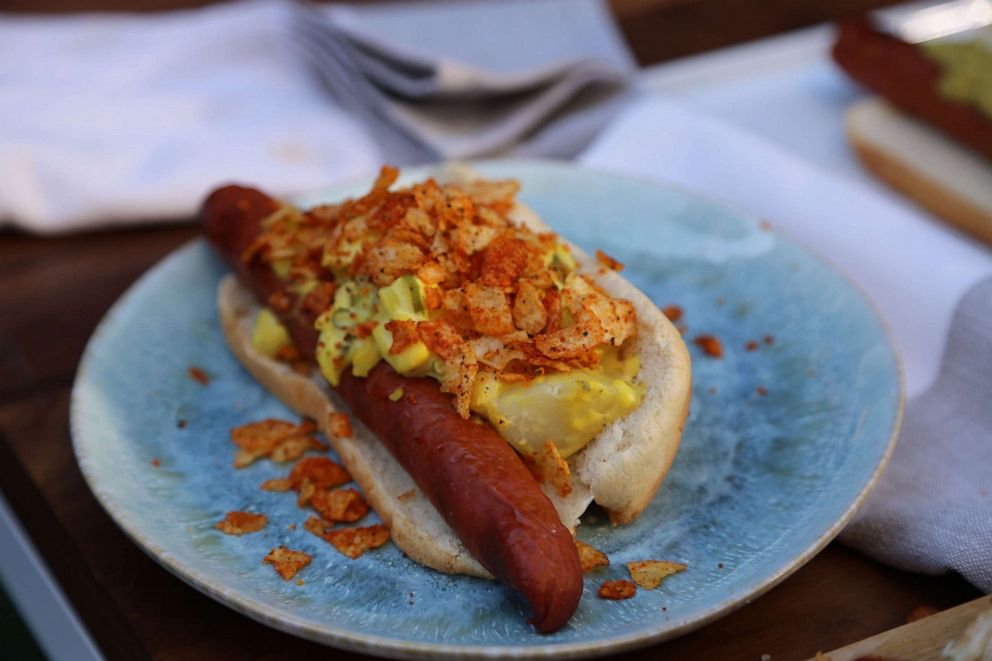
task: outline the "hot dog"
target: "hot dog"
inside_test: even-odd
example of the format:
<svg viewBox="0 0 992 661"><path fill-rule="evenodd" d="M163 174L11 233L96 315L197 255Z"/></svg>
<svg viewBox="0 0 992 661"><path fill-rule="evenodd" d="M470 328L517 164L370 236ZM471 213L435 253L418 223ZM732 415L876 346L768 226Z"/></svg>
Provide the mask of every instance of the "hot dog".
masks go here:
<svg viewBox="0 0 992 661"><path fill-rule="evenodd" d="M497 577L520 593L532 608L535 628L545 632L560 628L574 611L582 591L581 571L570 531L594 497L618 524L634 519L647 504L672 461L688 407L690 378L687 352L678 333L650 301L607 268L580 278L576 263L562 267L556 260L570 261L569 249L499 187L480 188L474 196L430 182L394 192L388 191L394 175L385 170L369 196L303 213L250 188L226 187L208 197L202 212L205 234L241 280L224 279L217 295L227 344L249 370L278 397L302 414L323 422L342 399L361 422L354 437L329 439L390 530L397 545L418 562L442 571ZM328 382L305 378L253 349L250 328L260 305L271 308L302 354L316 361ZM520 429L541 437L562 433L543 445L572 482L539 481L520 457L536 457ZM466 300L479 293L502 298L505 313L512 303L514 327L498 327L496 318L478 315L480 308L448 306L449 294ZM423 257L445 260L438 239L465 240L473 247L451 257L446 271ZM399 295L415 297L418 317L390 316ZM362 226L364 234L341 251L345 221ZM529 398L553 409L539 420L518 405ZM288 225L304 237L293 246L294 238L271 229ZM552 410L571 396L579 404L573 409ZM426 226L424 209L433 209L435 225L413 234ZM397 244L397 236L420 245L419 252ZM460 371L464 363L474 364L478 355L479 371ZM296 255L293 264L276 263L287 254ZM411 255L420 261L398 269ZM582 433L565 430L571 421Z"/></svg>
<svg viewBox="0 0 992 661"><path fill-rule="evenodd" d="M491 429L458 417L448 396L440 392L437 383L427 379L403 377L381 362L365 379L345 374L337 390L354 414L374 432L409 473L476 558L492 574L519 592L533 609L533 625L541 632L552 632L564 625L576 608L582 591L582 574L573 538L527 468L504 440ZM262 302L285 291L271 270L256 261L242 261L241 256L261 230L260 221L278 208L278 203L257 190L231 186L214 191L204 204L201 216L205 233L219 255L228 262ZM317 343L313 312L303 309L298 300L278 315L303 354L313 356ZM407 395L396 402L388 397L399 388Z"/></svg>
<svg viewBox="0 0 992 661"><path fill-rule="evenodd" d="M832 57L848 75L880 96L858 100L846 113L847 138L862 164L872 173L931 212L986 242L992 242L992 162L992 96L987 92L992 84L992 51L979 40L941 40L911 44L876 28L869 20L861 19L841 24Z"/></svg>
<svg viewBox="0 0 992 661"><path fill-rule="evenodd" d="M923 49L877 29L869 21L862 19L847 22L841 25L832 53L835 61L853 78L866 87L880 94L898 108L940 129L963 144L992 159L992 122L974 106L949 99L939 93L939 85L943 72L938 63L926 55Z"/></svg>

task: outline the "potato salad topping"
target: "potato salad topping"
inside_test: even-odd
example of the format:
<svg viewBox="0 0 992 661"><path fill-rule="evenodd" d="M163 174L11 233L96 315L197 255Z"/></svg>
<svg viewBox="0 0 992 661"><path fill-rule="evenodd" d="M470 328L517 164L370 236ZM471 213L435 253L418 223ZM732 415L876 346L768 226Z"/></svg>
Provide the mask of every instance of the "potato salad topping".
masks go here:
<svg viewBox="0 0 992 661"><path fill-rule="evenodd" d="M481 415L521 451L533 453L551 439L564 457L574 453L609 422L637 407L642 394L636 380L638 358L624 355L624 343L637 333L636 315L631 302L608 295L587 275L581 274L567 246L553 233L535 231L509 219L519 185L512 180L441 184L433 179L393 190L399 171L385 166L369 193L359 198L305 210L285 205L265 221L265 230L241 258L265 260L301 304L319 315L315 326L320 333L316 358L322 373L335 386L344 370L363 377L382 359L402 374L437 378L461 416ZM288 338L268 311L261 316L253 343L262 352L272 356Z"/></svg>

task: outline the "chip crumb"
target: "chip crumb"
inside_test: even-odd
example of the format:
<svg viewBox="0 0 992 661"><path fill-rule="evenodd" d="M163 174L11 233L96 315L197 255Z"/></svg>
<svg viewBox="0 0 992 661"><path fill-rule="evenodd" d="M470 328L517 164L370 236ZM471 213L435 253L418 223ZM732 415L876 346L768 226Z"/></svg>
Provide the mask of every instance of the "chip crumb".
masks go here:
<svg viewBox="0 0 992 661"><path fill-rule="evenodd" d="M307 518L304 524L304 529L309 532L319 537L323 538L326 533L333 529L334 525L333 523L325 521L318 517L311 516Z"/></svg>
<svg viewBox="0 0 992 661"><path fill-rule="evenodd" d="M296 530L297 526L297 524L296 523L292 523L287 526L288 531L289 530Z"/></svg>
<svg viewBox="0 0 992 661"><path fill-rule="evenodd" d="M548 439L544 445L541 452L531 457L526 457L525 462L538 481L551 484L560 497L567 497L572 491L570 469L566 461L561 456L554 442Z"/></svg>
<svg viewBox="0 0 992 661"><path fill-rule="evenodd" d="M351 487L346 489L322 490L315 493L310 500L310 505L324 520L334 522L354 522L365 516L369 510L367 503L359 492Z"/></svg>
<svg viewBox="0 0 992 661"><path fill-rule="evenodd" d="M580 561L581 568L584 574L600 567L609 566L609 560L607 555L591 546L576 539L575 541Z"/></svg>
<svg viewBox="0 0 992 661"><path fill-rule="evenodd" d="M756 386L756 391L758 395L763 397L767 395L767 390L768 389L763 386Z"/></svg>
<svg viewBox="0 0 992 661"><path fill-rule="evenodd" d="M771 661L773 657L769 654L766 653L761 655L761 658L760 656L761 661Z"/></svg>
<svg viewBox="0 0 992 661"><path fill-rule="evenodd" d="M328 430L331 435L340 438L352 438L353 432L350 420L347 414L339 412L328 414Z"/></svg>
<svg viewBox="0 0 992 661"><path fill-rule="evenodd" d="M359 528L346 528L329 531L323 535L324 539L334 546L341 553L352 559L356 559L367 551L384 545L389 539L389 532L385 525L376 524L372 526Z"/></svg>
<svg viewBox="0 0 992 661"><path fill-rule="evenodd" d="M152 458L151 463L153 467L157 468L161 466L161 460L158 458Z"/></svg>
<svg viewBox="0 0 992 661"><path fill-rule="evenodd" d="M301 508L306 506L316 491L316 487L308 478L304 478L298 492L297 505Z"/></svg>
<svg viewBox="0 0 992 661"><path fill-rule="evenodd" d="M399 387L392 391L388 397L389 400L394 402L398 401L404 397L404 391L402 387Z"/></svg>
<svg viewBox="0 0 992 661"><path fill-rule="evenodd" d="M299 491L305 480L309 480L315 488L327 488L339 486L351 481L351 477L343 467L329 458L325 457L307 457L296 464L291 471L288 478L293 489Z"/></svg>
<svg viewBox="0 0 992 661"><path fill-rule="evenodd" d="M269 457L270 460L279 463L284 463L297 460L309 449L326 452L328 447L312 436L304 435L298 435L285 440L275 447Z"/></svg>
<svg viewBox="0 0 992 661"><path fill-rule="evenodd" d="M680 306L674 305L667 305L662 310L663 314L673 323L680 321L684 315L683 310Z"/></svg>
<svg viewBox="0 0 992 661"><path fill-rule="evenodd" d="M761 220L759 223L759 227L763 230L765 231L769 231L772 229L772 225L769 221L765 220Z"/></svg>
<svg viewBox="0 0 992 661"><path fill-rule="evenodd" d="M286 581L291 580L302 569L311 563L312 557L308 554L304 552L291 550L284 546L280 546L271 550L267 556L263 559L263 564L271 564L279 575Z"/></svg>
<svg viewBox="0 0 992 661"><path fill-rule="evenodd" d="M693 343L700 347L707 356L714 358L720 358L724 355L722 345L719 339L712 335L707 335L698 335L693 339Z"/></svg>
<svg viewBox="0 0 992 661"><path fill-rule="evenodd" d="M716 395L718 391L716 387L715 386L711 386L710 388L709 386L708 393L711 395Z"/></svg>
<svg viewBox="0 0 992 661"><path fill-rule="evenodd" d="M290 480L286 478L277 478L266 480L260 485L261 490L272 492L284 492L289 491L292 487Z"/></svg>
<svg viewBox="0 0 992 661"><path fill-rule="evenodd" d="M600 265L608 269L618 272L622 271L625 265L598 248L595 253L597 261Z"/></svg>
<svg viewBox="0 0 992 661"><path fill-rule="evenodd" d="M221 521L215 524L215 528L219 530L225 534L238 536L259 531L267 525L267 516L263 514L252 513L239 511L232 511L227 513Z"/></svg>
<svg viewBox="0 0 992 661"><path fill-rule="evenodd" d="M758 349L759 345L756 341L751 340L746 342L744 346L745 350L749 352L752 352Z"/></svg>
<svg viewBox="0 0 992 661"><path fill-rule="evenodd" d="M301 579L297 579L295 583L298 586L303 586L305 583L304 579L300 578Z"/></svg>
<svg viewBox="0 0 992 661"><path fill-rule="evenodd" d="M821 652L822 651L816 651L815 661L830 661L830 657L829 657Z"/></svg>
<svg viewBox="0 0 992 661"><path fill-rule="evenodd" d="M412 489L399 495L398 498L401 502L406 502L416 497L416 490Z"/></svg>
<svg viewBox="0 0 992 661"><path fill-rule="evenodd" d="M178 429L186 429L188 424L188 420L184 419L181 418L177 420L176 425Z"/></svg>
<svg viewBox="0 0 992 661"><path fill-rule="evenodd" d="M299 457L307 449L326 450L326 446L308 435L315 429L306 419L299 425L287 421L270 418L232 428L230 432L232 442L238 447L234 464L236 468L243 468L262 458L268 457L278 461L288 461Z"/></svg>
<svg viewBox="0 0 992 661"><path fill-rule="evenodd" d="M763 342L767 345L771 345L774 344L775 340L774 336L770 334L766 334L763 338Z"/></svg>
<svg viewBox="0 0 992 661"><path fill-rule="evenodd" d="M687 566L682 563L668 561L646 560L647 561L628 562L627 567L633 581L640 587L649 590L657 588L666 577L685 570Z"/></svg>
<svg viewBox="0 0 992 661"><path fill-rule="evenodd" d="M204 386L209 384L210 378L206 372L201 368L195 365L188 367L187 372L189 378Z"/></svg>
<svg viewBox="0 0 992 661"><path fill-rule="evenodd" d="M921 604L915 607L906 617L906 624L911 623L937 613L941 610L931 606Z"/></svg>
<svg viewBox="0 0 992 661"><path fill-rule="evenodd" d="M622 600L632 598L636 592L636 587L634 583L626 580L605 581L599 588L597 593L600 598L611 600Z"/></svg>

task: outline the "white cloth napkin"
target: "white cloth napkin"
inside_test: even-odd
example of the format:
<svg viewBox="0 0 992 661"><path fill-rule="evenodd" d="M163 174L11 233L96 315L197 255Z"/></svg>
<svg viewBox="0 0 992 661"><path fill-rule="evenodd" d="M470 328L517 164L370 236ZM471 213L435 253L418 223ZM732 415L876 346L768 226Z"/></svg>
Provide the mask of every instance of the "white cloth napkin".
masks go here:
<svg viewBox="0 0 992 661"><path fill-rule="evenodd" d="M293 31L315 72L342 107L352 109L393 160L403 163L433 162L445 158L461 159L509 153L564 157L576 155L612 115L628 87L633 61L602 0L504 0L500 2L420 2L407 4L336 6L318 9L300 5Z"/></svg>
<svg viewBox="0 0 992 661"><path fill-rule="evenodd" d="M310 8L284 0L260 0L166 14L28 18L0 14L0 222L43 234L139 220L158 221L191 216L207 190L228 180L256 183L281 196L322 187L343 179L371 173L384 161L402 163L505 152L557 155L576 154L611 115L624 91L631 60L601 0L540 0L533 2L399 3L382 6Z"/></svg>
<svg viewBox="0 0 992 661"><path fill-rule="evenodd" d="M992 251L929 219L910 205L880 194L853 179L824 170L767 141L689 107L649 95L630 107L580 158L584 164L657 178L730 202L766 218L785 235L821 254L865 289L889 324L902 358L909 397L902 435L887 471L861 511L842 535L842 540L882 560L903 568L934 573L954 569L983 590L992 591Z"/></svg>
<svg viewBox="0 0 992 661"><path fill-rule="evenodd" d="M160 220L191 215L207 190L225 181L261 182L278 194L314 189L332 181L373 171L381 161L376 145L351 118L328 102L289 47L288 6L275 2L259 2L148 16L108 15L32 18L4 16L0 20L0 192L0 222L12 221L31 231L48 233L138 219Z"/></svg>

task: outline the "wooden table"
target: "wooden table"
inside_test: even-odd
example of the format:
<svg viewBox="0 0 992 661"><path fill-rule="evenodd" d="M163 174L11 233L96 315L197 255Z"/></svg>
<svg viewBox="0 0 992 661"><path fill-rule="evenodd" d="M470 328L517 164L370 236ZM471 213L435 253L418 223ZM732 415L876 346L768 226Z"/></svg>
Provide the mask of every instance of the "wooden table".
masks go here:
<svg viewBox="0 0 992 661"><path fill-rule="evenodd" d="M94 233L76 237L40 239L5 230L0 237L0 487L99 647L109 658L306 658L318 656L360 657L324 648L259 625L187 587L134 546L105 514L84 483L71 451L67 419L71 384L84 344L105 311L136 277L169 252L197 234L190 223ZM679 639L628 656L645 659L759 659L767 653L776 661L807 658L904 623L911 610L922 604L943 610L980 594L958 576L928 577L890 569L834 542L784 583L737 612ZM880 1L692 0L613 0L612 5L642 64L785 30L885 3ZM8 1L5 8L56 11L102 8L159 9L198 2L158 0L133 2L71 0Z"/></svg>

